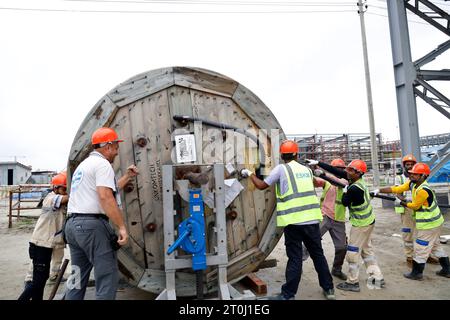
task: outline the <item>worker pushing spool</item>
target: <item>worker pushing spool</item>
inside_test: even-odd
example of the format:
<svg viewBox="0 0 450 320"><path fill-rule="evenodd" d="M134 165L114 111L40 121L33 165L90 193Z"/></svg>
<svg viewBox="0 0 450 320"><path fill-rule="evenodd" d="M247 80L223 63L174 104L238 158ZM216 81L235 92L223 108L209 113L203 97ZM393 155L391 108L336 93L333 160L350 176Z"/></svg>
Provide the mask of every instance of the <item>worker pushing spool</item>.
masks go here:
<svg viewBox="0 0 450 320"><path fill-rule="evenodd" d="M179 172L178 180L190 178L202 181L207 172L199 170L199 164L224 163L227 169L226 179L233 178L244 187L228 204L226 210L227 218L232 211L235 218L226 221L228 262L227 272L228 281L237 281L254 270L271 253L281 236L282 230L276 228L274 213L276 202L274 190L254 191L245 179L238 182L236 173L245 167L254 169L258 175L265 176L278 162L279 143L285 136L276 118L258 97L241 84L223 75L203 69L182 67L169 67L140 74L120 84L103 96L88 114L78 130L71 148L68 166L69 179L77 166L91 151L91 134L100 127L112 127L123 141L113 165L117 177L123 174L130 163L135 163L140 173L133 182L125 187L122 196L124 217L130 234L129 244L118 251L119 267L130 283L144 290L158 294L165 288L164 274L162 165L183 163L193 166L188 173ZM192 269L178 271L177 296L191 296L196 294L195 275ZM205 198L204 212L206 253L214 251L214 215ZM175 196L176 220L179 224L189 216L189 203L183 197ZM209 267L204 272L204 293L216 290L216 271ZM177 185L182 195L183 186ZM232 148L234 153L228 155Z"/></svg>

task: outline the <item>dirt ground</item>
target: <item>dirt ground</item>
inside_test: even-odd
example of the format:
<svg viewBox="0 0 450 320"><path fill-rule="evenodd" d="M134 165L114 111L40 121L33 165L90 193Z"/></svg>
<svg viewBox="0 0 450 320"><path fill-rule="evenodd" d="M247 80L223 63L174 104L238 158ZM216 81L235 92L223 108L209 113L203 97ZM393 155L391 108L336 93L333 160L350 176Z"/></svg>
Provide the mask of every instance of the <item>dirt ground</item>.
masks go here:
<svg viewBox="0 0 450 320"><path fill-rule="evenodd" d="M450 299L450 279L440 277L434 274L441 266L428 264L424 270L424 281L413 281L405 278L401 275L408 270L404 260L399 218L392 209L381 209L381 201L375 198L372 202L376 213L376 225L373 237L373 246L386 283L386 289L370 289L366 287L365 282L367 278L363 264L360 270L361 293L345 292L336 289L337 300L419 300ZM22 291L24 278L27 271L29 262L28 253L28 242L36 220L24 219L18 222L13 218L13 228L8 229L7 208L4 204L0 203L0 241L2 245L0 251L0 299L16 299ZM256 275L267 283L269 295L279 293L284 280L284 273L287 260L285 254L284 241L282 238L268 258L278 260L276 267L259 270ZM318 279L311 260L309 258L304 264L304 269L299 289L296 296L296 300L324 300L318 283ZM117 296L118 300L154 299L154 295L121 283ZM334 248L330 237L327 233L323 238L323 246L328 261L330 265L334 256ZM450 223L449 214L446 214L442 235L450 235ZM94 288L90 287L87 291L86 299L95 299ZM44 297L48 297L52 287L47 285ZM450 254L450 240L448 244L443 244L444 249ZM38 214L39 210L29 210L26 214ZM343 269L346 273L348 267L345 262ZM335 285L341 281L334 278ZM347 233L350 228L347 222ZM65 253L68 257L68 249Z"/></svg>

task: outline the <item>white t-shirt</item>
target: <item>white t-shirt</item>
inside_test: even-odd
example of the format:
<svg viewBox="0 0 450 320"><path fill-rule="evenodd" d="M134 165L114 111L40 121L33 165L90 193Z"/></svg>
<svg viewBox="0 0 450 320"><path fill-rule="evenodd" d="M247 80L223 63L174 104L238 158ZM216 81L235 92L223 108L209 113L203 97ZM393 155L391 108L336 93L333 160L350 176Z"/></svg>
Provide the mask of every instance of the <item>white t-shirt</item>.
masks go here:
<svg viewBox="0 0 450 320"><path fill-rule="evenodd" d="M285 173L285 171L283 167L285 165L281 164L280 164L276 166L264 180L264 182L270 186L278 182L280 183L280 194L282 195L286 193L288 189L288 182L287 177Z"/></svg>
<svg viewBox="0 0 450 320"><path fill-rule="evenodd" d="M89 213L93 214L104 213L104 211L100 204L96 187L101 186L111 188L115 194L119 207L121 205L115 178L114 171L109 161L101 154L99 152L93 151L76 169L73 175L71 183L70 195L68 205L68 213Z"/></svg>

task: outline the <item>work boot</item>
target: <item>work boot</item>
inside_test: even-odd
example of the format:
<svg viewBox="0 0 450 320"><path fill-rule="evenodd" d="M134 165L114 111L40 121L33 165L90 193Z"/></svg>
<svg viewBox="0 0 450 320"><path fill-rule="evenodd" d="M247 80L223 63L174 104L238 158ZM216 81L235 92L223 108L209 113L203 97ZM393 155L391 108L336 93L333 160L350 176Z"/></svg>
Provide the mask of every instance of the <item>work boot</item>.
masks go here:
<svg viewBox="0 0 450 320"><path fill-rule="evenodd" d="M281 293L275 296L272 296L268 297L268 300L295 300L295 297L292 297L288 298Z"/></svg>
<svg viewBox="0 0 450 320"><path fill-rule="evenodd" d="M445 277L450 278L450 266L449 257L441 257L440 259L439 257L439 262L442 267L442 269L441 270L436 272L437 275Z"/></svg>
<svg viewBox="0 0 450 320"><path fill-rule="evenodd" d="M323 294L327 300L336 300L335 293L334 294L334 290L332 287L331 289L325 290L323 290Z"/></svg>
<svg viewBox="0 0 450 320"><path fill-rule="evenodd" d="M429 256L427 260L427 263L432 264L440 264L440 259L437 258L432 256Z"/></svg>
<svg viewBox="0 0 450 320"><path fill-rule="evenodd" d="M344 283L339 283L336 287L341 290L347 291L360 292L360 289L359 282L352 284L353 283L342 282Z"/></svg>
<svg viewBox="0 0 450 320"><path fill-rule="evenodd" d="M425 265L425 263L418 263L414 260L413 259L413 264L412 271L409 273L404 273L404 277L405 277L412 280L422 280L423 278L423 272Z"/></svg>
<svg viewBox="0 0 450 320"><path fill-rule="evenodd" d="M336 277L340 279L341 280L342 280L346 281L347 279L347 275L340 270L332 269L331 274Z"/></svg>
<svg viewBox="0 0 450 320"><path fill-rule="evenodd" d="M407 257L406 260L407 266L412 269L413 265L413 258L411 257Z"/></svg>

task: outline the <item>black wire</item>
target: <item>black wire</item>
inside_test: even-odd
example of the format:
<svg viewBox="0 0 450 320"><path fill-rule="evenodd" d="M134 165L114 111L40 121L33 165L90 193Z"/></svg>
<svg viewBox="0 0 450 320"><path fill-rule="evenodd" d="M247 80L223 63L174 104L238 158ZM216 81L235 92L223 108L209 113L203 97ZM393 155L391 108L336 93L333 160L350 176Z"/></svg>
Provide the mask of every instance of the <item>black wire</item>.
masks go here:
<svg viewBox="0 0 450 320"><path fill-rule="evenodd" d="M258 1L254 2L250 1L231 1L209 0L194 0L190 1L186 0L156 0L154 1L142 0L75 0L62 0L67 2L104 3L134 3L157 4L161 4L178 5L182 4L189 5L222 5L245 6L314 6L353 6L356 4L353 2L299 2L295 1L291 2L287 1Z"/></svg>
<svg viewBox="0 0 450 320"><path fill-rule="evenodd" d="M69 9L59 9L37 8L29 8L7 7L0 7L0 10L22 11L39 12L59 12L82 13L113 13L136 14L290 14L313 13L335 13L352 12L356 12L353 10L320 10L288 11L220 11L160 11L138 10L91 10Z"/></svg>

